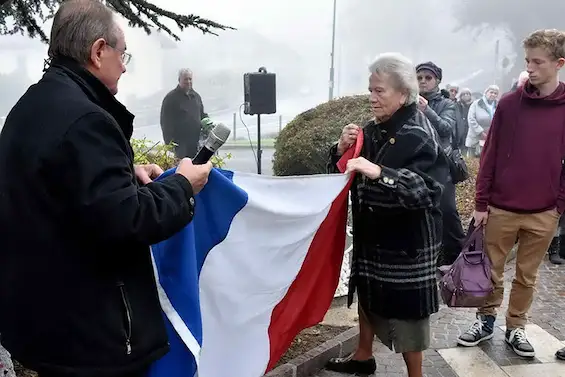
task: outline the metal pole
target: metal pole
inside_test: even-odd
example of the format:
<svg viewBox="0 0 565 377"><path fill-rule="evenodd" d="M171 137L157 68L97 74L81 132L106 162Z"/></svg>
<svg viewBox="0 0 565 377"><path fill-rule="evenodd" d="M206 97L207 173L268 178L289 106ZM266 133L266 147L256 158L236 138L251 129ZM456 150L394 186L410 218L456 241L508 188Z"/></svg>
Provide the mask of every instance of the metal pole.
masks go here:
<svg viewBox="0 0 565 377"><path fill-rule="evenodd" d="M261 159L262 155L261 144L261 115L257 113L257 135L258 133L257 140L257 172L260 176L261 172Z"/></svg>
<svg viewBox="0 0 565 377"><path fill-rule="evenodd" d="M236 128L237 124L236 113L233 113L233 139L235 142L236 138Z"/></svg>
<svg viewBox="0 0 565 377"><path fill-rule="evenodd" d="M498 72L499 54L499 40L496 40L495 49L495 53L494 71L494 75L493 84L495 84L496 86L498 76Z"/></svg>
<svg viewBox="0 0 565 377"><path fill-rule="evenodd" d="M337 0L334 0L333 5L333 13L332 32L332 36L331 59L330 73L329 84L329 100L333 100L334 78L334 74L335 68L334 66L335 48L336 21Z"/></svg>
<svg viewBox="0 0 565 377"><path fill-rule="evenodd" d="M281 132L282 128L282 115L279 115L279 133Z"/></svg>

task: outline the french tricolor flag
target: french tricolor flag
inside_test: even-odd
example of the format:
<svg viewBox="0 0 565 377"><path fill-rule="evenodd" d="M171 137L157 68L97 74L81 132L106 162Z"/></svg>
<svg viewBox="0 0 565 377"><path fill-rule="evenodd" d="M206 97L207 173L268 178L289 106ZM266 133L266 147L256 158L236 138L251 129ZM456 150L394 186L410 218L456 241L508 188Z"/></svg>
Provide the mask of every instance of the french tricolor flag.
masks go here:
<svg viewBox="0 0 565 377"><path fill-rule="evenodd" d="M288 177L273 177L214 169L205 188L196 196L196 214L191 224L171 238L152 247L155 274L172 350L152 366L149 377L227 377L260 377L273 368L299 332L320 322L329 308L338 284L344 249L350 176L343 174ZM343 172L347 159L359 155L363 140L358 140L356 147L347 152L338 165Z"/></svg>

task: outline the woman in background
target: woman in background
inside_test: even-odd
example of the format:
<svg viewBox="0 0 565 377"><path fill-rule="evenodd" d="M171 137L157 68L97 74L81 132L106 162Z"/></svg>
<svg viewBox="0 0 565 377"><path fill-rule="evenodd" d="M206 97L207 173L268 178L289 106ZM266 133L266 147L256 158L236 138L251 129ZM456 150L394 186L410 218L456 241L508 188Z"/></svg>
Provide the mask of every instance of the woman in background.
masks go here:
<svg viewBox="0 0 565 377"><path fill-rule="evenodd" d="M481 145L481 141L485 140L495 112L498 101L499 91L500 93L499 87L495 85L490 85L485 91L483 97L473 102L470 106L467 119L469 126L465 144L469 151L469 155L476 157L479 157L482 149Z"/></svg>
<svg viewBox="0 0 565 377"><path fill-rule="evenodd" d="M463 88L459 93L459 99L456 103L458 115L459 119L456 125L456 146L460 149L462 153L466 154L467 148L466 150L465 143L469 127L468 119L468 115L470 107L473 102L472 93L469 88Z"/></svg>

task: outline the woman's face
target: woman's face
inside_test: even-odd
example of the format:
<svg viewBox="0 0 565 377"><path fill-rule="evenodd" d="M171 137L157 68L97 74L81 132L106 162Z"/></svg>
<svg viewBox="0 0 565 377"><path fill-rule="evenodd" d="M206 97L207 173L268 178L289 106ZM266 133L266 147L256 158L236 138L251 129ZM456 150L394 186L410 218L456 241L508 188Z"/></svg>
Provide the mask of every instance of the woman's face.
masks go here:
<svg viewBox="0 0 565 377"><path fill-rule="evenodd" d="M472 98L471 93L467 92L465 92L460 95L460 100L464 103L468 104L468 103L472 102Z"/></svg>
<svg viewBox="0 0 565 377"><path fill-rule="evenodd" d="M406 103L407 97L406 93L398 90L393 83L390 76L385 74L377 74L373 73L369 78L369 82L370 102L373 113L375 117L378 121L384 121L388 119L400 108Z"/></svg>
<svg viewBox="0 0 565 377"><path fill-rule="evenodd" d="M498 98L498 94L499 94L497 90L495 90L491 89L487 91L486 96L487 100L490 101L496 100Z"/></svg>
<svg viewBox="0 0 565 377"><path fill-rule="evenodd" d="M434 74L430 71L424 69L417 72L417 78L419 86L420 93L426 93L430 92L435 89L438 85L438 81Z"/></svg>

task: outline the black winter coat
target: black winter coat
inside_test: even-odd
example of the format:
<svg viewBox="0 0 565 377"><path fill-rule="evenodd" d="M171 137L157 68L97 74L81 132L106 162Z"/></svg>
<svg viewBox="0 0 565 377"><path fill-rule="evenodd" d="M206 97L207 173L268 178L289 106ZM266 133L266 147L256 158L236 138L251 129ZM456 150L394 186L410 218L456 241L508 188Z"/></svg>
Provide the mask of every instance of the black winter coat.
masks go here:
<svg viewBox="0 0 565 377"><path fill-rule="evenodd" d="M194 158L197 152L202 129L201 120L208 116L204 111L203 103L199 94L192 89L187 93L183 91L179 86L166 95L162 103L160 119L164 142L168 144L172 142L176 143L175 154L178 158L190 157L188 158Z"/></svg>
<svg viewBox="0 0 565 377"><path fill-rule="evenodd" d="M175 234L191 221L194 209L192 186L183 176L175 174L163 180L140 187L135 176L132 150L129 142L133 129L133 117L98 79L72 61L60 60L54 62L37 84L31 86L9 113L0 137L0 246L0 331L3 345L25 366L47 375L68 376L116 376L141 371L168 351L168 342L157 292L149 246Z"/></svg>
<svg viewBox="0 0 565 377"><path fill-rule="evenodd" d="M439 91L428 93L422 93L422 96L428 100L428 105L424 111L424 113L440 137L440 144L444 149L450 146L457 120L455 103L451 100L447 98Z"/></svg>

